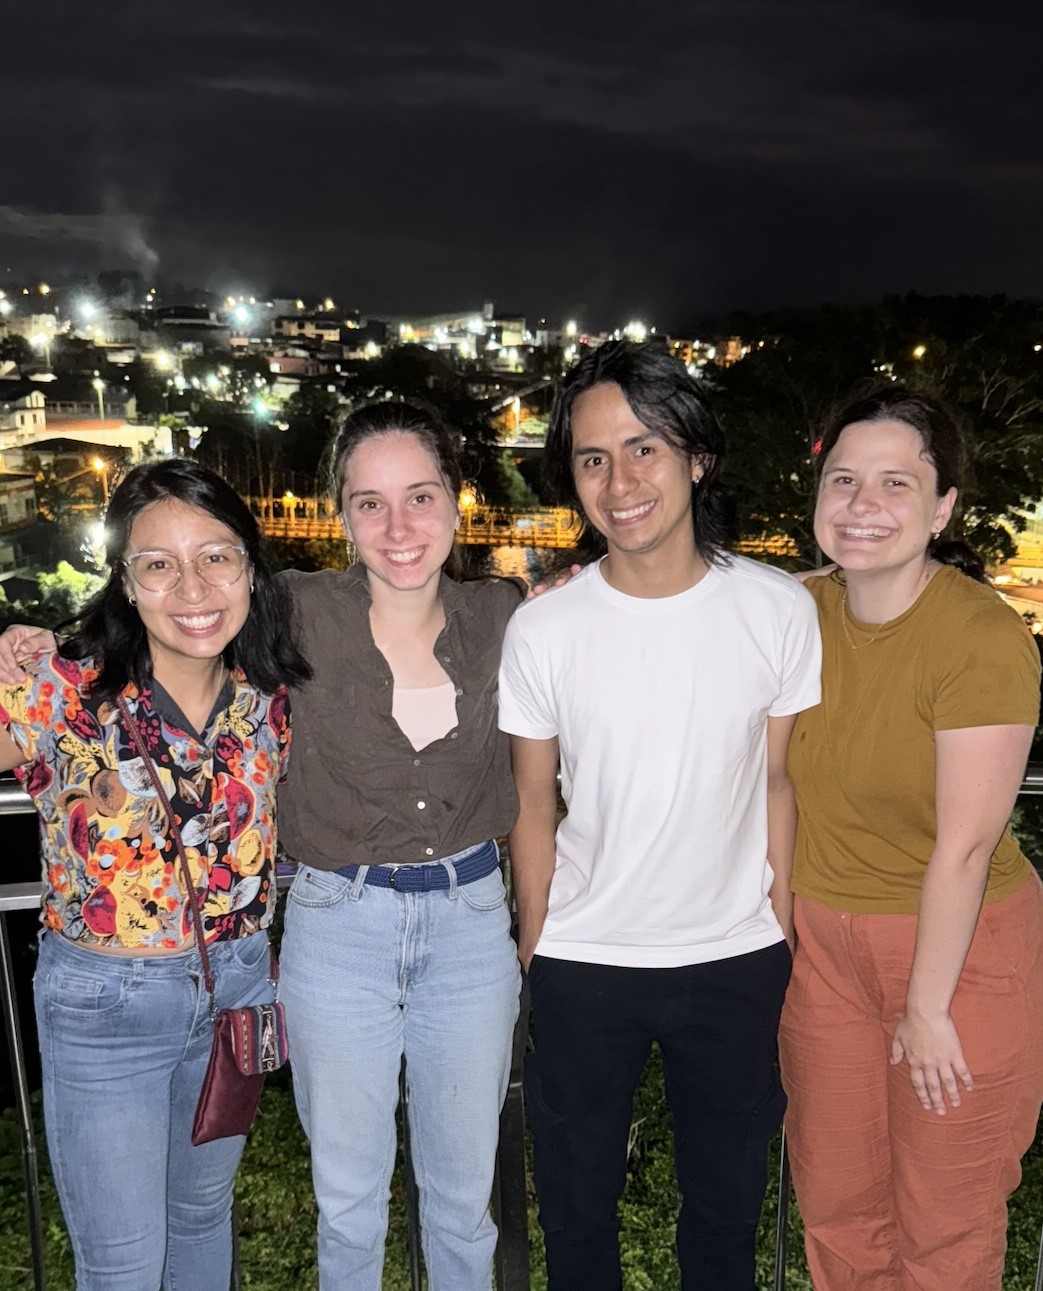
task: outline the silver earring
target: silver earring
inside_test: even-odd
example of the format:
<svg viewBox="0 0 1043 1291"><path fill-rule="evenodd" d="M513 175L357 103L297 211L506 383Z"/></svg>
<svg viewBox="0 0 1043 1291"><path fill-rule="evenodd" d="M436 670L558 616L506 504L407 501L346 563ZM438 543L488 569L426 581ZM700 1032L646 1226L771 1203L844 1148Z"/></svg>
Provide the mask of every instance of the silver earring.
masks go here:
<svg viewBox="0 0 1043 1291"><path fill-rule="evenodd" d="M127 598L130 605L135 607L137 603L136 598L133 594L129 594Z"/></svg>
<svg viewBox="0 0 1043 1291"><path fill-rule="evenodd" d="M932 534L932 538L936 543L940 539L941 531L937 531Z"/></svg>

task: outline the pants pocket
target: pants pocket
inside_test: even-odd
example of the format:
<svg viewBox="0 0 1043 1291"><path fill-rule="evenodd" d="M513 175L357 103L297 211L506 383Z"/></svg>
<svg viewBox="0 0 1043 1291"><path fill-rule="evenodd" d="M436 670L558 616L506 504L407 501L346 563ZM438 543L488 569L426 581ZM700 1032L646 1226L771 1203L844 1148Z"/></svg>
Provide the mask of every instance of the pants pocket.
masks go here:
<svg viewBox="0 0 1043 1291"><path fill-rule="evenodd" d="M292 883L288 896L288 903L308 908L322 908L334 906L345 900L350 886L348 880L341 875L326 871L317 870L305 865L301 865Z"/></svg>
<svg viewBox="0 0 1043 1291"><path fill-rule="evenodd" d="M44 1004L49 1012L72 1019L77 1017L98 1019L116 1014L125 1005L127 989L126 979L121 975L91 971L89 966L70 968L61 967L41 970L36 976L36 991L42 994Z"/></svg>
<svg viewBox="0 0 1043 1291"><path fill-rule="evenodd" d="M506 892L502 876L499 870L493 870L488 876L458 888L458 896L467 906L477 911L487 911L500 909L506 903Z"/></svg>

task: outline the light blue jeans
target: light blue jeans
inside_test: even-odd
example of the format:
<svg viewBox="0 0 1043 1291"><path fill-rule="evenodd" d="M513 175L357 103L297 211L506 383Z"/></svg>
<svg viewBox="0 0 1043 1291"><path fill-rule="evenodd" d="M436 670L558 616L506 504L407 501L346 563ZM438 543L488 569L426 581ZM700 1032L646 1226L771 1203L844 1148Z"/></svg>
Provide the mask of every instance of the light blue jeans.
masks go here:
<svg viewBox="0 0 1043 1291"><path fill-rule="evenodd" d="M242 1136L193 1147L191 1126L211 1047L212 1027L196 951L162 957L118 957L82 949L51 931L42 935L34 988L42 1067L46 1134L50 1160L74 1254L77 1291L178 1291L228 1291L231 1266L231 1211L234 1179L245 1140ZM256 934L208 947L216 983L218 1009L270 1001L268 936Z"/></svg>
<svg viewBox="0 0 1043 1291"><path fill-rule="evenodd" d="M501 1109L509 1075L512 1038L518 1011L520 975L500 871L463 886L411 895L364 885L365 869L354 879L302 866L290 891L286 913L280 992L285 1008L298 1113L311 1144L313 1177L319 1208L319 1266L321 1291L380 1291L390 1183L396 1154L395 1113L401 1057L405 1054L414 1168L419 1190L422 1243L430 1291L489 1291L497 1233L489 1212Z"/></svg>

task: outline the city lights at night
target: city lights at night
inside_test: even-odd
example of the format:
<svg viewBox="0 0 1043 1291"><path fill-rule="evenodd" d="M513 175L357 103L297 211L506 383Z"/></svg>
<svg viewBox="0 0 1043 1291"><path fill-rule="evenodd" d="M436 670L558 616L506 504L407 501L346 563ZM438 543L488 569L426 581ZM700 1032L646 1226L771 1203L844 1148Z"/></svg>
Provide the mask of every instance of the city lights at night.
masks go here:
<svg viewBox="0 0 1043 1291"><path fill-rule="evenodd" d="M1040 6L696 0L673 5L311 4L242 0L104 6L50 0L5 12L3 189L0 198L0 843L0 1291L80 1286L272 1291L761 1288L1043 1291L1043 732L1037 710L1043 654L1043 138Z"/></svg>

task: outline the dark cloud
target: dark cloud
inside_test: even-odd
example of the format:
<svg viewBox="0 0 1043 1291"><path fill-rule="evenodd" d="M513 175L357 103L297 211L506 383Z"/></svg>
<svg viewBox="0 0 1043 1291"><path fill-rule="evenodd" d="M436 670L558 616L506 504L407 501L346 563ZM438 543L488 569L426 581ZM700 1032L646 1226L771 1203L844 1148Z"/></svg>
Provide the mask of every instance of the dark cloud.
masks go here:
<svg viewBox="0 0 1043 1291"><path fill-rule="evenodd" d="M432 310L494 297L503 305L556 316L583 307L600 323L642 311L671 321L733 308L874 297L886 290L992 290L1043 294L1043 264L1034 247L1043 195L1043 122L1034 66L1040 19L952 3L909 6L896 0L694 0L670 7L604 0L596 6L570 3L357 6L321 0L300 8L268 0L187 0L175 7L115 3L93 9L56 0L18 18L18 43L35 57L7 60L7 127L0 235L3 262L43 268L46 251L75 266L122 254L187 280L297 283L378 310Z"/></svg>

